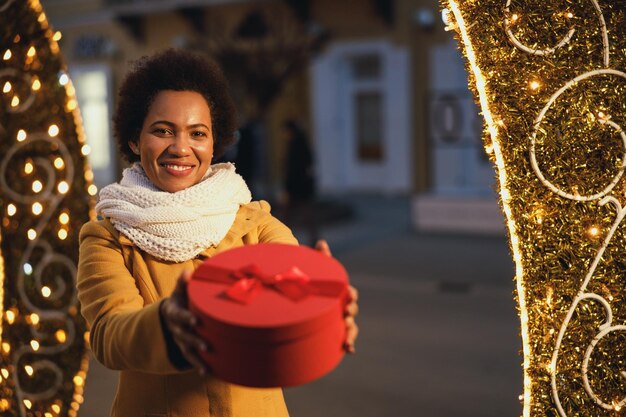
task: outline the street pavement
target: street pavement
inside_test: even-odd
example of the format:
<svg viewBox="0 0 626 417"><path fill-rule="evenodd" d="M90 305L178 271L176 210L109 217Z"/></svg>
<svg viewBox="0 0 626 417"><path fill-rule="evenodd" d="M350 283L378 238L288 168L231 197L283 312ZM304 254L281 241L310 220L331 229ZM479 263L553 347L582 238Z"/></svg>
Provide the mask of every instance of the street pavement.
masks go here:
<svg viewBox="0 0 626 417"><path fill-rule="evenodd" d="M359 335L355 355L347 355L339 366L327 376L304 386L286 389L285 394L291 417L513 417L521 414L522 373L520 352L519 323L514 298L513 267L505 237L480 237L421 234L410 229L408 199L399 197L351 196L343 202L352 206L354 215L350 218L322 227L321 235L328 240L333 254L343 263L360 295ZM108 417L117 377L116 372L108 370L92 360L84 395L85 401L78 415L84 417ZM296 229L296 235L303 241L307 240L306 232Z"/></svg>

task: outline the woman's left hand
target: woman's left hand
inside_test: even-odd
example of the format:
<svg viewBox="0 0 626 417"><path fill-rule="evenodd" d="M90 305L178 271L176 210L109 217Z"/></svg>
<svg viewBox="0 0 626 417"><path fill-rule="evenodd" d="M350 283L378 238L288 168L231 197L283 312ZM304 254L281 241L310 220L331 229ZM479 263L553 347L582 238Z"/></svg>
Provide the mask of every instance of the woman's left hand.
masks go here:
<svg viewBox="0 0 626 417"><path fill-rule="evenodd" d="M348 297L348 302L345 308L344 313L346 328L346 339L344 345L345 350L349 353L355 353L355 341L359 333L359 329L355 321L355 318L358 313L359 308L358 305L358 292L355 287L349 286ZM328 243L324 240L318 240L315 246L315 249L328 256L332 256Z"/></svg>

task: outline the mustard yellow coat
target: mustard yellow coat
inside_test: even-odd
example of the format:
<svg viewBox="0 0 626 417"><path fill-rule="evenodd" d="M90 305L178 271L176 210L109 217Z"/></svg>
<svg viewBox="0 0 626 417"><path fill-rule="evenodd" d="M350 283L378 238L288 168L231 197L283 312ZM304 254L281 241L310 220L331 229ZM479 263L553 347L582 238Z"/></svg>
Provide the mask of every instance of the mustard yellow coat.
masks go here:
<svg viewBox="0 0 626 417"><path fill-rule="evenodd" d="M77 283L81 311L91 329L90 334L91 347L97 360L110 369L120 370L119 383L111 413L113 417L288 417L281 389L254 389L230 384L209 376L204 378L194 371L177 369L168 357L166 343L159 316L159 300L170 295L181 272L185 269L195 269L202 261L198 259L177 263L162 261L142 251L116 230L108 220L85 223L80 233L80 250ZM209 257L221 251L236 247L263 242L297 243L290 229L270 215L270 206L265 202L253 202L240 208L233 225L219 246L206 249L201 255Z"/></svg>

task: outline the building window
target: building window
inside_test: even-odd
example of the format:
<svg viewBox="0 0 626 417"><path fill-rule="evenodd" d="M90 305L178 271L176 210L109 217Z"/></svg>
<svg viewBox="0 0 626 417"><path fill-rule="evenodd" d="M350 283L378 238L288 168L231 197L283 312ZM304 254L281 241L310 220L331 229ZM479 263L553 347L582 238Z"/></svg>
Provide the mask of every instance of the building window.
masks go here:
<svg viewBox="0 0 626 417"><path fill-rule="evenodd" d="M359 92L354 96L355 100L356 132L358 159L366 161L381 161L383 156L382 137L382 96L380 92L375 91L373 92Z"/></svg>
<svg viewBox="0 0 626 417"><path fill-rule="evenodd" d="M380 163L384 156L383 146L384 124L383 115L384 106L383 99L383 93L382 64L380 55L370 53L351 57L350 63L351 74L353 118L356 152L357 159L363 162Z"/></svg>
<svg viewBox="0 0 626 417"><path fill-rule="evenodd" d="M111 137L109 92L110 78L109 68L104 66L80 67L72 68L72 79L74 84L84 126L87 142L91 149L89 161L94 173L94 181L100 186L110 183L114 180L115 173L112 161L112 148Z"/></svg>

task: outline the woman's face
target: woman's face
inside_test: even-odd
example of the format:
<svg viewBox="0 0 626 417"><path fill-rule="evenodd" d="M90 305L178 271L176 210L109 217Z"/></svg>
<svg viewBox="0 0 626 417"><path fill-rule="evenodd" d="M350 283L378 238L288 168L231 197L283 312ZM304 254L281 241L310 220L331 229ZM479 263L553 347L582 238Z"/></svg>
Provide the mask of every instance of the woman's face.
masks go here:
<svg viewBox="0 0 626 417"><path fill-rule="evenodd" d="M130 142L131 149L139 155L142 167L153 184L163 191L172 192L180 191L200 182L210 166L213 155L213 140L210 109L204 97L197 92L164 90L157 94L144 121L137 144Z"/></svg>

